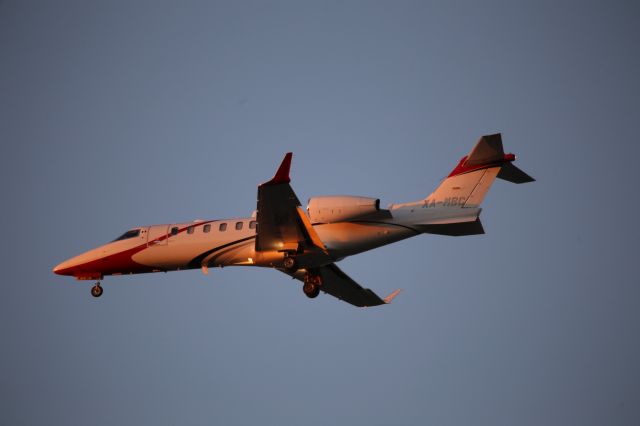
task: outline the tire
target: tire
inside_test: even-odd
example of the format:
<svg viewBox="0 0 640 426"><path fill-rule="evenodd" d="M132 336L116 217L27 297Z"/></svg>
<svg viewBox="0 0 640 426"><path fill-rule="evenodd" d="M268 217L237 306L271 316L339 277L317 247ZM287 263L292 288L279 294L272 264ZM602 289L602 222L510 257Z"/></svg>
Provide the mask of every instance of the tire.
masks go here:
<svg viewBox="0 0 640 426"><path fill-rule="evenodd" d="M298 267L296 259L293 257L285 257L283 261L283 263L284 267L287 271L292 273L297 271Z"/></svg>
<svg viewBox="0 0 640 426"><path fill-rule="evenodd" d="M310 298L315 298L319 295L320 291L320 287L318 286L314 286L314 289L312 293L308 295L306 295Z"/></svg>
<svg viewBox="0 0 640 426"><path fill-rule="evenodd" d="M100 285L96 284L91 288L91 292L92 296L97 298L101 296L103 293L103 289Z"/></svg>
<svg viewBox="0 0 640 426"><path fill-rule="evenodd" d="M314 284L310 282L306 282L303 286L303 291L306 296L310 298L314 298L318 296L319 292L319 287Z"/></svg>

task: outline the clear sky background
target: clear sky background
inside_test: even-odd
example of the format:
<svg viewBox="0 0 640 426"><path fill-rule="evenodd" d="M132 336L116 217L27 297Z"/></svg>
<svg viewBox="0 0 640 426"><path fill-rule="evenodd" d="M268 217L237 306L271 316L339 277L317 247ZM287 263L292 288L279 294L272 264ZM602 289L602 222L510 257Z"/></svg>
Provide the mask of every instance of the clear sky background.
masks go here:
<svg viewBox="0 0 640 426"><path fill-rule="evenodd" d="M640 425L640 296L638 230L640 87L640 8L632 1L592 2L306 2L6 1L0 2L0 127L3 242L0 305L0 424L7 425L329 425ZM345 260L339 265L352 277L383 296L398 287L405 289L391 306L361 310L324 295L309 301L297 282L276 271L246 268L108 278L102 299L90 297L90 283L53 275L50 269L64 259L111 240L132 226L249 215L255 206L257 184L271 177L284 153L293 150L292 184L302 201L313 195L349 194L381 197L383 204L423 199L483 134L502 132L506 150L518 154L518 165L538 180L521 186L498 180L485 200L482 217L487 235L468 237L421 236Z"/></svg>

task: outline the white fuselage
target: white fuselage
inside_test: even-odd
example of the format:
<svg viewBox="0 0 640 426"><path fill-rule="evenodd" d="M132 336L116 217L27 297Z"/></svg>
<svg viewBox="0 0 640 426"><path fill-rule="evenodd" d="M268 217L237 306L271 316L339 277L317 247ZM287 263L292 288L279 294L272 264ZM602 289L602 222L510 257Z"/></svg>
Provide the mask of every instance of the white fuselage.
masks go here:
<svg viewBox="0 0 640 426"><path fill-rule="evenodd" d="M115 275L173 271L200 268L207 274L210 267L238 266L243 265L275 268L302 282L304 294L313 299L322 291L355 306L376 306L388 303L397 295L398 291L382 299L372 291L361 286L334 264L343 258L424 233L455 236L484 234L484 229L479 219L481 203L496 177L519 184L535 180L513 165L516 155L504 153L500 134L482 136L467 156L463 157L452 171L428 197L418 201L393 205L381 210L379 198L344 195L328 195L310 198L305 212L290 184L291 151L286 154L272 179L259 185L255 212L252 217L145 226L131 229L115 240L59 264L53 269L56 274L73 276L80 280L98 280L91 291L93 296L100 297L102 290L99 281L106 275Z"/></svg>
<svg viewBox="0 0 640 426"><path fill-rule="evenodd" d="M153 225L132 229L139 233L126 239L114 241L88 251L59 264L54 270L58 274L74 276L79 279L99 279L103 276L215 267L234 266L248 266L281 267L284 256L284 252L256 252L255 247L256 226L253 218L235 218L222 220L200 221L188 223ZM415 225L399 223L391 218L375 221L360 221L314 224L314 229L325 245L333 261L407 238L421 233Z"/></svg>

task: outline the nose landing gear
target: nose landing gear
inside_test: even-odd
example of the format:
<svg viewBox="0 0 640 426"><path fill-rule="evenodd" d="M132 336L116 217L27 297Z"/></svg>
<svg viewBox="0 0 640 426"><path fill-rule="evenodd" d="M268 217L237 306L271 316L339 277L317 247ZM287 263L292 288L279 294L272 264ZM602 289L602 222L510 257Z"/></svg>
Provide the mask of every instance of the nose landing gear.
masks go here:
<svg viewBox="0 0 640 426"><path fill-rule="evenodd" d="M319 275L307 272L304 277L303 291L308 298L314 298L318 296L320 291L320 287L322 284L322 280Z"/></svg>
<svg viewBox="0 0 640 426"><path fill-rule="evenodd" d="M91 292L92 296L97 298L101 296L103 293L103 289L100 285L100 284L99 280L91 289Z"/></svg>

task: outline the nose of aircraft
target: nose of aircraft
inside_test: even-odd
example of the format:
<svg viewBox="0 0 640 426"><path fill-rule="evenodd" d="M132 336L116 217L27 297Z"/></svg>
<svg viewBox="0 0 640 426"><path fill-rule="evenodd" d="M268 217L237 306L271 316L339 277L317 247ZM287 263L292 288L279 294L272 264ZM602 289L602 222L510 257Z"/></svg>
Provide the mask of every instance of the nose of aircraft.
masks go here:
<svg viewBox="0 0 640 426"><path fill-rule="evenodd" d="M59 275L72 275L73 271L72 270L73 266L75 266L75 261L74 263L71 259L63 262L59 264L53 268L53 272Z"/></svg>

